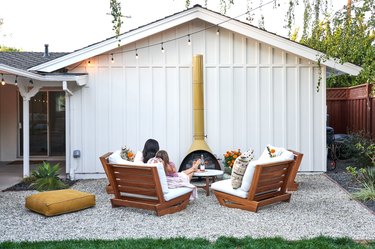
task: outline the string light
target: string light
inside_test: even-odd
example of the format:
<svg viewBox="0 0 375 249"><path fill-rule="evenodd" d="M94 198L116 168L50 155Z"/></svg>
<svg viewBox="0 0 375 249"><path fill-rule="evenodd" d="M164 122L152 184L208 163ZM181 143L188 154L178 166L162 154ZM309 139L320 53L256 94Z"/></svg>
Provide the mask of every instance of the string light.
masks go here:
<svg viewBox="0 0 375 249"><path fill-rule="evenodd" d="M33 84L33 80L31 78L29 81L30 84Z"/></svg>
<svg viewBox="0 0 375 249"><path fill-rule="evenodd" d="M113 53L111 53L111 57L112 55L111 59L111 63L114 63L114 60Z"/></svg>
<svg viewBox="0 0 375 249"><path fill-rule="evenodd" d="M18 85L18 81L17 78L18 80L18 75L16 75L15 82L14 81L15 85Z"/></svg>
<svg viewBox="0 0 375 249"><path fill-rule="evenodd" d="M3 73L1 74L2 76L1 84L4 86L5 85L5 81L4 78Z"/></svg>
<svg viewBox="0 0 375 249"><path fill-rule="evenodd" d="M162 42L147 45L133 49L125 50L117 52L111 54L113 59L113 54L120 54L135 51L135 55L138 60L138 49L143 49L151 47L160 45L161 47L161 52L165 54L164 43L170 42L185 38L188 36L188 45L191 45L191 35L205 31L210 29L217 28L216 35L220 35L220 25L224 23L226 23L233 20L237 20L238 18L251 12L261 8L271 3L275 2L275 0L271 0L267 2L258 6L257 7L247 11L246 12L235 17L230 17L227 19L223 21L204 28L184 35L167 40L165 40ZM92 63L90 62L92 61L88 60L88 64Z"/></svg>

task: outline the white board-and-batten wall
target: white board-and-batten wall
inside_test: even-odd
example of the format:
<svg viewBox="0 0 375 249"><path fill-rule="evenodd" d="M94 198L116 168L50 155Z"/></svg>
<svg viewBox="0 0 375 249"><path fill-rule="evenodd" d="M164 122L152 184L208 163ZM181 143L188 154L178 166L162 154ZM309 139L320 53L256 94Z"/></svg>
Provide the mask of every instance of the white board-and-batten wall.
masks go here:
<svg viewBox="0 0 375 249"><path fill-rule="evenodd" d="M299 171L326 171L325 126L326 107L325 102L325 69L322 65L322 82L319 93L316 89L319 76L319 68L312 62L261 42L221 28L219 36L216 33L217 29L213 28L190 35L192 45L188 45L188 36L176 40L172 39L212 26L198 19L118 48L90 59L90 64L85 60L72 71L89 73L89 83L70 97L70 126L71 150L81 149L81 158L72 159L71 165L75 170L76 178L89 178L104 173L98 157L109 151L117 150L126 145L135 151L143 149L144 142L149 138L158 139L161 149L167 150L172 161L179 165L185 156L193 140L192 84L192 57L196 54L203 54L204 68L205 128L206 140L215 155L221 158L227 150L247 149L253 148L258 158L267 144L293 149L305 154ZM162 53L160 42L171 40L162 44L166 52Z"/></svg>

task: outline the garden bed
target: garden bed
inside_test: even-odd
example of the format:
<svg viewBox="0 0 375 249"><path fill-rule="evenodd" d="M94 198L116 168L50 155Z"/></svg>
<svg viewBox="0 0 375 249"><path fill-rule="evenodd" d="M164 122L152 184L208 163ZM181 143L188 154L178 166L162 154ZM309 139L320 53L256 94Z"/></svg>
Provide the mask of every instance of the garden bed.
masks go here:
<svg viewBox="0 0 375 249"><path fill-rule="evenodd" d="M330 171L327 171L327 175L332 179L335 181L342 187L350 193L353 193L358 191L361 186L358 182L353 180L351 174L350 174L346 171L346 167L355 165L354 161L352 159L349 159L345 160L339 160L337 161L337 165L335 169ZM375 201L359 201L366 206L375 213Z"/></svg>
<svg viewBox="0 0 375 249"><path fill-rule="evenodd" d="M34 190L36 189L32 186L30 181L24 180L4 190L3 191L3 192L8 191L21 191L30 190ZM64 183L70 187L74 185L77 181L78 180L61 179L63 183Z"/></svg>

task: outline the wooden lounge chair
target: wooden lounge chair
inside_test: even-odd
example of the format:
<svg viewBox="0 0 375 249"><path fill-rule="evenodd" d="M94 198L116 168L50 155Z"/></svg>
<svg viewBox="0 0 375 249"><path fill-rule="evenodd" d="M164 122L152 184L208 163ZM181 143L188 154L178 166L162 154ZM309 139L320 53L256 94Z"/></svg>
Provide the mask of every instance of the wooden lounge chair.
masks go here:
<svg viewBox="0 0 375 249"><path fill-rule="evenodd" d="M250 185L247 192L242 187L238 189L233 189L231 183L231 179L224 180L213 183L211 187L220 204L227 207L234 208L238 208L255 212L257 212L258 208L264 206L283 201L289 202L292 193L286 193L288 184L293 171L299 169L294 169L298 159L302 158L297 156L297 160L286 160L261 164L256 164Z"/></svg>
<svg viewBox="0 0 375 249"><path fill-rule="evenodd" d="M113 153L108 153L100 157L100 159L103 164L110 183L110 186L113 190L114 196L111 200L112 207L116 207L123 206L154 210L158 216L175 213L186 208L192 193L192 189L184 187L173 189L168 189L163 166L160 164L115 164L108 162L108 157ZM164 176L163 175L159 177L160 172L163 172Z"/></svg>
<svg viewBox="0 0 375 249"><path fill-rule="evenodd" d="M303 154L293 150L288 150L294 154L294 160L295 162L292 168L287 186L287 191L297 191L299 186L299 185L295 180L295 178L299 169L303 156Z"/></svg>
<svg viewBox="0 0 375 249"><path fill-rule="evenodd" d="M107 177L109 180L109 175L107 167L108 162L108 158L112 153L113 152L109 152L103 155L104 156L99 157L100 160ZM114 192L112 187L109 183L106 187L106 190L107 194L114 194Z"/></svg>

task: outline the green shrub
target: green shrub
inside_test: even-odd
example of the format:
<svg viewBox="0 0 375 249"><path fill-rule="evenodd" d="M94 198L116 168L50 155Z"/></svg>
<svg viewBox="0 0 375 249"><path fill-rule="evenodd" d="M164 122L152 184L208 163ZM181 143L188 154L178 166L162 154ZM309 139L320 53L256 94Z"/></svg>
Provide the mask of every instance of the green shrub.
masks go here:
<svg viewBox="0 0 375 249"><path fill-rule="evenodd" d="M32 183L32 185L36 190L40 191L44 191L62 189L67 188L67 185L64 183L62 181L58 176L60 169L59 170L59 165L58 163L52 166L51 166L49 162L43 162L43 164L39 165L36 170L32 171L32 176L36 179L34 183Z"/></svg>
<svg viewBox="0 0 375 249"><path fill-rule="evenodd" d="M362 184L361 190L353 194L354 197L361 200L365 201L370 200L375 200L375 167L369 167L365 169L363 168L358 171L355 170L356 173L355 178Z"/></svg>
<svg viewBox="0 0 375 249"><path fill-rule="evenodd" d="M375 201L375 185L373 184L368 184L364 183L362 188L358 192L354 193L353 192L353 196L357 199L364 201L368 201L371 200Z"/></svg>
<svg viewBox="0 0 375 249"><path fill-rule="evenodd" d="M375 167L375 141L371 139L368 135L363 132L358 132L360 133L353 133L351 134L351 138L346 140L345 142L347 153L350 153L356 164L360 167L367 167L371 166Z"/></svg>

